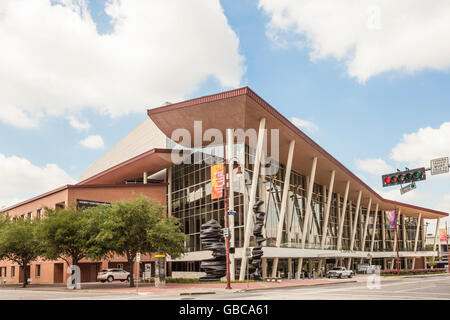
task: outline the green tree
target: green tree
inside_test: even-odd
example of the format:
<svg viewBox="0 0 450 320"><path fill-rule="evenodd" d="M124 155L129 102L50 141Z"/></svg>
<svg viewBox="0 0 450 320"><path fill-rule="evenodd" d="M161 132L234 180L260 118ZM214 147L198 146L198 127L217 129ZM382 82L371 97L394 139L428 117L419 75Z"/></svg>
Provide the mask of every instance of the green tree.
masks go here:
<svg viewBox="0 0 450 320"><path fill-rule="evenodd" d="M0 218L0 258L5 258L11 261L19 264L23 271L23 287L26 287L27 283L27 267L29 263L37 259L41 253L36 231L40 223L40 219L26 219L20 218L13 222L12 222L7 219Z"/></svg>
<svg viewBox="0 0 450 320"><path fill-rule="evenodd" d="M38 230L38 237L41 243L43 257L49 260L63 259L70 265L78 265L79 261L88 255L91 238L96 235L92 228L92 224L90 223L91 211L87 210L80 210L74 205L70 205L69 207L55 210L48 208L45 209L45 217L42 221Z"/></svg>
<svg viewBox="0 0 450 320"><path fill-rule="evenodd" d="M110 254L116 253L125 256L128 262L130 270L130 287L134 287L133 270L133 263L138 252L144 254L149 254L153 252L161 252L169 254L173 257L177 257L185 252L184 243L185 235L180 229L178 221L175 217L167 219L164 216L165 207L157 202L142 196L132 200L115 202L106 212L100 232L96 240L96 246L100 248L109 248Z"/></svg>

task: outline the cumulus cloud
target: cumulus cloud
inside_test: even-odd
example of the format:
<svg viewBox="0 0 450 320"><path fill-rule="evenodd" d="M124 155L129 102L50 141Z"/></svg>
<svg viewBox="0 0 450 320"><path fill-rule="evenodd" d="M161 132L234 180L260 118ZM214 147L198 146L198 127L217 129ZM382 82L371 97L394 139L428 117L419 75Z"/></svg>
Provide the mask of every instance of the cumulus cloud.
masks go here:
<svg viewBox="0 0 450 320"><path fill-rule="evenodd" d="M14 204L28 198L68 184L72 184L76 182L69 174L55 164L47 164L42 167L32 164L28 159L15 156L8 157L0 153L0 208Z"/></svg>
<svg viewBox="0 0 450 320"><path fill-rule="evenodd" d="M79 131L87 131L89 130L91 126L89 122L90 121L81 121L76 118L73 116L68 116L67 118L71 126Z"/></svg>
<svg viewBox="0 0 450 320"><path fill-rule="evenodd" d="M408 134L404 134L401 140L392 150L390 157L392 159L401 162L406 162L416 166L429 166L432 159L449 156L450 154L450 122L446 122L436 129L429 127L421 128L416 132Z"/></svg>
<svg viewBox="0 0 450 320"><path fill-rule="evenodd" d="M314 123L309 121L294 117L292 117L291 120L293 124L302 129L304 129L312 133L318 131L319 127Z"/></svg>
<svg viewBox="0 0 450 320"><path fill-rule="evenodd" d="M374 159L357 160L356 162L357 166L357 170L363 171L375 175L380 176L384 174L388 173L394 169L382 159L378 158L374 158Z"/></svg>
<svg viewBox="0 0 450 320"><path fill-rule="evenodd" d="M334 58L346 63L348 74L362 83L373 76L387 71L400 70L411 72L427 69L444 70L450 68L450 42L442 39L450 39L450 2L446 0L437 0L430 2L419 0L339 0L259 0L258 7L270 16L270 21L267 26L267 35L284 46L287 39L292 38L292 34L302 37L302 47L309 47L311 60ZM298 40L291 40L292 44L297 46Z"/></svg>
<svg viewBox="0 0 450 320"><path fill-rule="evenodd" d="M79 144L87 148L92 149L100 149L104 148L104 142L102 137L98 135L92 135L79 142Z"/></svg>
<svg viewBox="0 0 450 320"><path fill-rule="evenodd" d="M165 101L178 101L197 88L209 77L215 78L224 87L238 87L244 70L243 57L238 53L239 39L228 24L219 0L157 0L153 1L139 0L110 0L105 3L105 12L111 19L113 30L110 34L99 34L84 0L1 0L0 5L0 37L1 41L0 60L0 120L19 127L36 127L43 116L59 116L89 108L113 116L136 112L143 112L146 108L159 106Z"/></svg>

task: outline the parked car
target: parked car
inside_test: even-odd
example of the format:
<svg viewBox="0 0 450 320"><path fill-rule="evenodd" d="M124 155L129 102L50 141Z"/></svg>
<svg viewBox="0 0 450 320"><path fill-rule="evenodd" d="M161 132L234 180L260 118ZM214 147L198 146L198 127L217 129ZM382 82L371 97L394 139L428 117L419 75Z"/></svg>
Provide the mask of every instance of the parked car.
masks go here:
<svg viewBox="0 0 450 320"><path fill-rule="evenodd" d="M340 278L349 277L347 278L352 278L353 276L353 272L352 270L348 270L344 267L334 267L334 268L328 271L327 276L329 278L335 277Z"/></svg>
<svg viewBox="0 0 450 320"><path fill-rule="evenodd" d="M106 269L100 271L97 276L97 280L103 282L107 282L105 281L111 282L115 280L119 280L122 282L131 280L130 279L130 273L124 270L120 269Z"/></svg>

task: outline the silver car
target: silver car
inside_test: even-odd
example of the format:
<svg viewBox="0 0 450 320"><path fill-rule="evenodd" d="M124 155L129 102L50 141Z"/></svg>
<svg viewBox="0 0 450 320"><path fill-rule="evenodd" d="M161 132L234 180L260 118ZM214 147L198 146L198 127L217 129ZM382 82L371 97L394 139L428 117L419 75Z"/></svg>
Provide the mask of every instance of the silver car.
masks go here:
<svg viewBox="0 0 450 320"><path fill-rule="evenodd" d="M130 273L124 270L116 268L112 268L114 269L108 269L102 270L98 273L97 278L97 280L103 282L107 282L105 281L111 282L115 280L119 280L122 282L131 280L130 279Z"/></svg>
<svg viewBox="0 0 450 320"><path fill-rule="evenodd" d="M342 278L346 277L351 278L353 277L353 272L352 270L348 270L344 267L334 267L334 268L328 271L327 276L329 278L335 277L338 278Z"/></svg>

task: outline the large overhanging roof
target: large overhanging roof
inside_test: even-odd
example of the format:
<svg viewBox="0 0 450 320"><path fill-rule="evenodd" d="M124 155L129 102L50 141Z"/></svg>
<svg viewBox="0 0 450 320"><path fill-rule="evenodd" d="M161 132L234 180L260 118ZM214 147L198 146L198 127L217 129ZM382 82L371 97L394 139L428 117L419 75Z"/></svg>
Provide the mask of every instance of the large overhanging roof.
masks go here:
<svg viewBox="0 0 450 320"><path fill-rule="evenodd" d="M270 150L270 129L279 129L279 151L281 163L286 163L290 140L295 139L295 147L293 169L305 175L309 175L313 158L318 157L316 176L316 184L329 185L331 171L335 169L336 173L334 192L344 195L346 182L350 181L349 200L356 202L359 190L363 191L362 204L366 207L370 197L373 201L373 208L377 202L381 210L401 209L402 213L411 216L417 216L421 211L423 218L435 218L445 216L449 213L419 207L404 203L384 199L320 146L316 143L248 87L242 88L208 96L202 97L148 110L148 115L165 135L170 138L176 129L187 129L190 133L192 138L191 144L187 140L179 143L186 147L193 147L194 127L194 121L202 121L202 131L212 128L220 130L225 138L225 129L230 128L253 129L258 130L260 119L266 117L266 129L268 129L268 150ZM211 143L207 141L203 141L205 146Z"/></svg>
<svg viewBox="0 0 450 320"><path fill-rule="evenodd" d="M149 175L160 171L171 166L173 162L172 152L179 154L179 151L173 151L170 149L155 148L148 151L121 163L80 182L76 185L121 184L126 179L130 180L144 177L143 176L143 172L147 172Z"/></svg>

